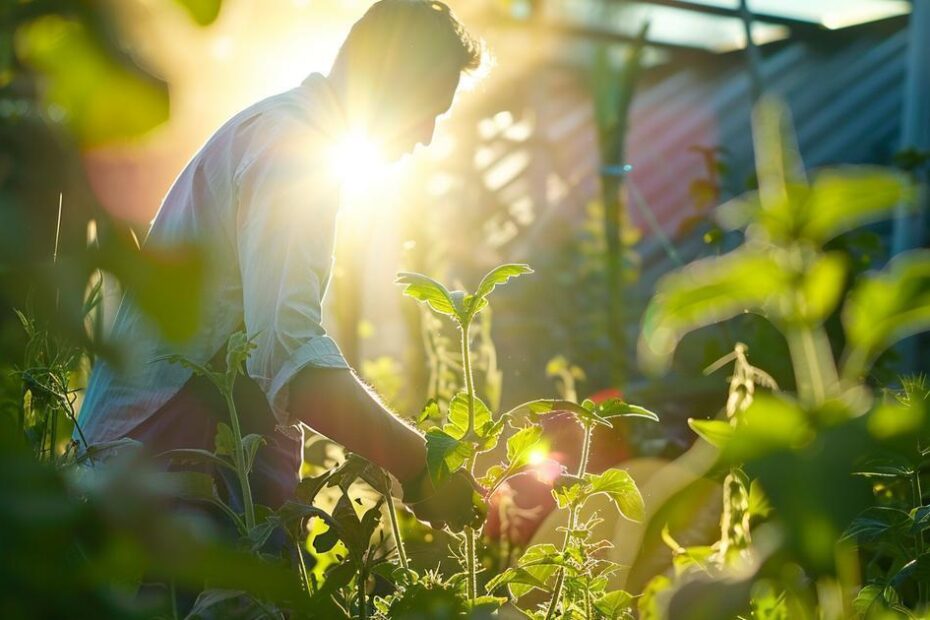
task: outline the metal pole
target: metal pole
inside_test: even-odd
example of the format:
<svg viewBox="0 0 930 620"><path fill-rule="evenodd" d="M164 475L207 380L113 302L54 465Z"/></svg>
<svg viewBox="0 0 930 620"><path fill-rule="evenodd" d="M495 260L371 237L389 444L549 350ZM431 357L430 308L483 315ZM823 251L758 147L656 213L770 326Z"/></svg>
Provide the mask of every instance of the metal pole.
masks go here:
<svg viewBox="0 0 930 620"><path fill-rule="evenodd" d="M901 149L930 150L930 0L913 0L909 26L909 37L907 59L907 76L905 84L902 110ZM892 255L920 246L924 241L923 236L924 217L928 204L928 193L925 187L919 196L916 212L910 213L906 205L900 205L897 210L892 243Z"/></svg>

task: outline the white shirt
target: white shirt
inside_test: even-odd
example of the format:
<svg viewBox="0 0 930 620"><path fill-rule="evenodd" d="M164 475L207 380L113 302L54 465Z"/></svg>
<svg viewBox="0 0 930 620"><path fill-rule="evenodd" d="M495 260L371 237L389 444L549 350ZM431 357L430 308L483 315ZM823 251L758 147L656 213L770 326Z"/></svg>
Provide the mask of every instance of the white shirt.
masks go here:
<svg viewBox="0 0 930 620"><path fill-rule="evenodd" d="M177 352L200 364L209 361L224 345L230 334L243 326L257 344L246 364L247 372L263 390L280 425L292 424L287 411L287 386L292 377L304 366L349 368L343 356L321 326L321 304L330 277L339 194L338 181L327 167L328 152L342 125L342 114L324 75L312 74L297 88L256 103L226 122L191 160L169 190L145 240L146 248L162 249L194 241L206 250L208 267L200 327L190 340L181 344L164 341L154 323L139 310L130 297L123 297L107 342L123 349L126 364L118 369L103 360L95 364L78 419L89 444L122 438L166 403L190 378L192 371L156 358Z"/></svg>

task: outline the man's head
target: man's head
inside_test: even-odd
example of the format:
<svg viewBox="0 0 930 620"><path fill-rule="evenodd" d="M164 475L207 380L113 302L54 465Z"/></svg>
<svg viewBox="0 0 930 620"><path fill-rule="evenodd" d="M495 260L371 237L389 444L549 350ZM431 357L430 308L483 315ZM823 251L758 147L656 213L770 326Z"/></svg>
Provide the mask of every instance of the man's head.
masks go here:
<svg viewBox="0 0 930 620"><path fill-rule="evenodd" d="M340 50L331 73L352 128L362 130L379 143L385 156L395 160L419 144L429 145L437 118L450 108L462 72L474 71L482 64L483 54L481 43L466 32L447 5L434 0L380 0L354 25Z"/></svg>

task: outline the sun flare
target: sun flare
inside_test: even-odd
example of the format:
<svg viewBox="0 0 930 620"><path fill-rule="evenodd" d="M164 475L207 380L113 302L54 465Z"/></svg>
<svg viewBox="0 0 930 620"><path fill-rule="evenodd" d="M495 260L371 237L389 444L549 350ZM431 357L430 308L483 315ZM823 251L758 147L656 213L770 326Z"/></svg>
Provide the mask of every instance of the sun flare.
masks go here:
<svg viewBox="0 0 930 620"><path fill-rule="evenodd" d="M388 165L378 146L362 132L354 131L348 133L334 146L330 161L333 172L344 187L349 188L356 188L366 185L383 173Z"/></svg>

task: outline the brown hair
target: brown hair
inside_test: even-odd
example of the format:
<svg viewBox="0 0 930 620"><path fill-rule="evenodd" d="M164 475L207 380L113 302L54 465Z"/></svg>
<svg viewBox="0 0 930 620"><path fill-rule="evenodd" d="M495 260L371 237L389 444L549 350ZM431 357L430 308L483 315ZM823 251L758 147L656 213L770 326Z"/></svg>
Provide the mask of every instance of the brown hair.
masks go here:
<svg viewBox="0 0 930 620"><path fill-rule="evenodd" d="M359 90L365 90L376 100L393 92L402 91L431 74L471 72L482 66L485 56L483 43L468 33L447 5L437 0L379 0L353 25L336 58L333 68L343 72Z"/></svg>

